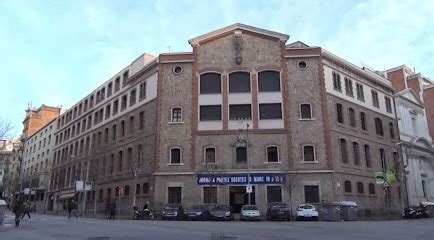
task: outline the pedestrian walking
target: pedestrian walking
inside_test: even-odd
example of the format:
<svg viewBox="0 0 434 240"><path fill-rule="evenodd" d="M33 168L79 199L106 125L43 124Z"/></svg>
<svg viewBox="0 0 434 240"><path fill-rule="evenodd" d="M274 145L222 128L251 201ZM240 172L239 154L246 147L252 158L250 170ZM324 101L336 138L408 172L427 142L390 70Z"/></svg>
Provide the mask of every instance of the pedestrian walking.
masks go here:
<svg viewBox="0 0 434 240"><path fill-rule="evenodd" d="M15 227L19 227L21 218L21 214L22 214L24 210L24 206L22 201L20 199L19 202L18 200L13 208L13 212L15 215Z"/></svg>
<svg viewBox="0 0 434 240"><path fill-rule="evenodd" d="M21 219L23 219L26 214L27 214L27 215L29 219L31 218L30 213L31 208L30 206L30 202L26 202L28 203L24 204L24 209Z"/></svg>
<svg viewBox="0 0 434 240"><path fill-rule="evenodd" d="M77 204L75 200L71 200L69 205L68 208L69 213L68 218L69 220L71 216L76 216L74 217L78 218L77 212L77 208L78 208Z"/></svg>
<svg viewBox="0 0 434 240"><path fill-rule="evenodd" d="M109 217L110 221L113 217L113 220L115 220L116 204L114 202L110 204L109 207L110 216Z"/></svg>

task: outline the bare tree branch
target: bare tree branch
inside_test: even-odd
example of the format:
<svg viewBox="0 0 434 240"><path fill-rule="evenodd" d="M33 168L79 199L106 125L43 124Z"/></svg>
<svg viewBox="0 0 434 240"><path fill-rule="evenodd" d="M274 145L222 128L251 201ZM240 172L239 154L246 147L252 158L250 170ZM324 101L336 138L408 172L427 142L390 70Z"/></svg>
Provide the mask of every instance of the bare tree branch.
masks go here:
<svg viewBox="0 0 434 240"><path fill-rule="evenodd" d="M0 139L3 139L10 138L11 132L13 129L12 123L8 120L6 119L0 118Z"/></svg>

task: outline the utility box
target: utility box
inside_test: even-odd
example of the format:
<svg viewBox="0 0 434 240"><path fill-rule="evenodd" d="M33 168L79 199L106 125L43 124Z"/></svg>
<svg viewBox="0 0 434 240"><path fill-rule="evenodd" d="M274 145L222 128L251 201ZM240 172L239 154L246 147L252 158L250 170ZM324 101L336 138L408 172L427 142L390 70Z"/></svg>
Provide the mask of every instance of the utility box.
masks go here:
<svg viewBox="0 0 434 240"><path fill-rule="evenodd" d="M0 199L0 225L4 224L3 223L6 210L7 206L6 201Z"/></svg>
<svg viewBox="0 0 434 240"><path fill-rule="evenodd" d="M319 207L319 215L321 220L324 221L338 222L341 221L341 207L339 203L337 202L328 202L324 203L323 203L317 207Z"/></svg>
<svg viewBox="0 0 434 240"><path fill-rule="evenodd" d="M341 216L342 220L347 221L356 221L358 220L357 211L358 211L357 204L356 202L346 201L342 201L340 202L341 212Z"/></svg>

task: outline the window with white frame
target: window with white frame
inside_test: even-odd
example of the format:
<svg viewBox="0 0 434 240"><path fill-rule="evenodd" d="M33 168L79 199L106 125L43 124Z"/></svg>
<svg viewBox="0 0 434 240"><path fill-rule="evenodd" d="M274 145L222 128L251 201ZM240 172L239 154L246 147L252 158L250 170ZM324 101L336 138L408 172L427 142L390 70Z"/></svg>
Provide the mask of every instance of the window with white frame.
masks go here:
<svg viewBox="0 0 434 240"><path fill-rule="evenodd" d="M314 145L304 145L303 148L303 162L314 162L316 161L315 156L315 149Z"/></svg>
<svg viewBox="0 0 434 240"><path fill-rule="evenodd" d="M181 164L182 159L181 158L181 149L179 148L171 148L170 151L170 164Z"/></svg>
<svg viewBox="0 0 434 240"><path fill-rule="evenodd" d="M311 104L309 103L302 103L304 104L300 104L300 119L312 119L312 113Z"/></svg>
<svg viewBox="0 0 434 240"><path fill-rule="evenodd" d="M215 163L216 155L216 148L214 147L206 147L205 150L205 160L204 158L205 163Z"/></svg>
<svg viewBox="0 0 434 240"><path fill-rule="evenodd" d="M276 146L267 146L266 150L267 154L267 162L279 162L279 160L278 147Z"/></svg>
<svg viewBox="0 0 434 240"><path fill-rule="evenodd" d="M171 115L171 122L182 122L182 109L178 107L174 108L172 108Z"/></svg>

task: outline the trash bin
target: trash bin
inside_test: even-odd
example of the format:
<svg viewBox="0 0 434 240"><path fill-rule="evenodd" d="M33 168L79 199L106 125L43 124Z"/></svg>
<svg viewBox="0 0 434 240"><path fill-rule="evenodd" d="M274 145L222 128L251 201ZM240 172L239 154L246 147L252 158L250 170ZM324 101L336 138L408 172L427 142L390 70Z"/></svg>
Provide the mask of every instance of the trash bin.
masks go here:
<svg viewBox="0 0 434 240"><path fill-rule="evenodd" d="M4 224L3 223L4 217L6 210L7 206L6 201L0 199L0 225Z"/></svg>
<svg viewBox="0 0 434 240"><path fill-rule="evenodd" d="M328 221L337 222L341 221L341 208L339 203L337 202L333 202L335 203L324 203L320 205L320 219L323 221Z"/></svg>
<svg viewBox="0 0 434 240"><path fill-rule="evenodd" d="M340 202L341 210L342 215L341 213L342 220L347 221L356 221L358 220L357 213L357 203L349 201L342 201Z"/></svg>

